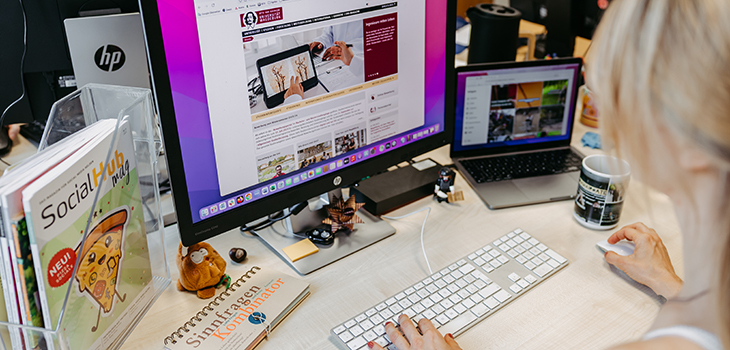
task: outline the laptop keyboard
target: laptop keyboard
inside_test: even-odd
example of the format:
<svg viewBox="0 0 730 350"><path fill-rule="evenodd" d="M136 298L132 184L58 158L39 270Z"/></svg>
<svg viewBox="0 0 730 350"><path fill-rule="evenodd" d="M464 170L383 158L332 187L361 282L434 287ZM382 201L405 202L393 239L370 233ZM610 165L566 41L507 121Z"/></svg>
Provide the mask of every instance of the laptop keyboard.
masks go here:
<svg viewBox="0 0 730 350"><path fill-rule="evenodd" d="M538 176L557 174L568 172L576 171L580 169L582 158L570 149L562 149L551 151L519 154L506 156L464 160L460 161L470 175L479 183L484 183Z"/></svg>

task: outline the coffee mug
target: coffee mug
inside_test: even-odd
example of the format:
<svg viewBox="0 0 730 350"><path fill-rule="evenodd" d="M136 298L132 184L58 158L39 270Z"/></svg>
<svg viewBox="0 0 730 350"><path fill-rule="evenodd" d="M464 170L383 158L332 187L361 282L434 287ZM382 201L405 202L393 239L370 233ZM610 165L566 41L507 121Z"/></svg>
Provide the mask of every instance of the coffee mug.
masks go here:
<svg viewBox="0 0 730 350"><path fill-rule="evenodd" d="M611 229L617 226L622 209L624 200L630 177L630 167L627 162L615 157L604 155L591 155L583 159L579 181L578 191L576 196L574 208L574 218L582 225L590 229L603 230Z"/></svg>

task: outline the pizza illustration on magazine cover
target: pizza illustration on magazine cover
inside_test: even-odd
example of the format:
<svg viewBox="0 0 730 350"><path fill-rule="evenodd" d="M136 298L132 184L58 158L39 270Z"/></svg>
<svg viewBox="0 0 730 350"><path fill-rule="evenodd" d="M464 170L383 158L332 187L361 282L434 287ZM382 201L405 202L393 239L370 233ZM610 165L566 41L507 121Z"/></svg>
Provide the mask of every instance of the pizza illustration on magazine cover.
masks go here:
<svg viewBox="0 0 730 350"><path fill-rule="evenodd" d="M92 332L96 331L98 325L99 317L109 315L113 310L115 295L122 303L126 298L126 294L121 296L117 288L118 275L122 262L123 256L122 252L123 240L129 219L127 206L121 206L108 212L89 233L87 239L75 249L76 254L80 255L79 267L75 276L79 288L78 292L91 299L94 304L99 307L99 311L96 326L92 327Z"/></svg>

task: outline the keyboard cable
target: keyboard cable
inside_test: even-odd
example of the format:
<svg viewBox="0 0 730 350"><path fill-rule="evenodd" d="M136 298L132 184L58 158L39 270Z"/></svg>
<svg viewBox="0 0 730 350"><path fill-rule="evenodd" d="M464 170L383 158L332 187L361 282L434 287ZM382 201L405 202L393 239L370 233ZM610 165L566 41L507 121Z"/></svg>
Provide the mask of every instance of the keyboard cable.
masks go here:
<svg viewBox="0 0 730 350"><path fill-rule="evenodd" d="M425 225L431 211L431 207L427 207L420 209L405 215L395 217L387 216L380 216L386 219L395 220L402 219L423 211L426 210L427 212L422 224L420 236L421 243L423 255L429 271L430 275L434 275L430 265L426 252L424 242L424 235Z"/></svg>

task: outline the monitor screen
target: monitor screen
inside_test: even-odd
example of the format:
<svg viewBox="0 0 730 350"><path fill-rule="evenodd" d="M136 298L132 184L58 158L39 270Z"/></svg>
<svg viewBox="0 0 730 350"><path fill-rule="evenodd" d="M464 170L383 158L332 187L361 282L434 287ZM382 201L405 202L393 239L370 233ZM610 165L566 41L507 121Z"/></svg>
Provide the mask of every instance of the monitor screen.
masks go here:
<svg viewBox="0 0 730 350"><path fill-rule="evenodd" d="M229 212L262 214L260 210L248 210L281 193L280 209L303 196L314 194L316 190L296 191L314 183L320 184L319 194L333 188L332 175L341 174L344 182L358 180L414 155L447 143L451 135L445 131L445 95L448 71L453 65L453 47L449 47L447 8L446 0L410 1L304 0L259 2L232 0L159 0L142 4L154 88L160 114L181 232L188 227L197 234L206 230L222 230L214 219ZM330 177L327 185L317 179Z"/></svg>
<svg viewBox="0 0 730 350"><path fill-rule="evenodd" d="M503 147L509 147L547 142L565 141L570 139L575 105L575 94L580 68L580 63L571 63L546 65L542 63L538 66L522 66L514 68L474 69L457 72L456 106L453 151L464 151Z"/></svg>

